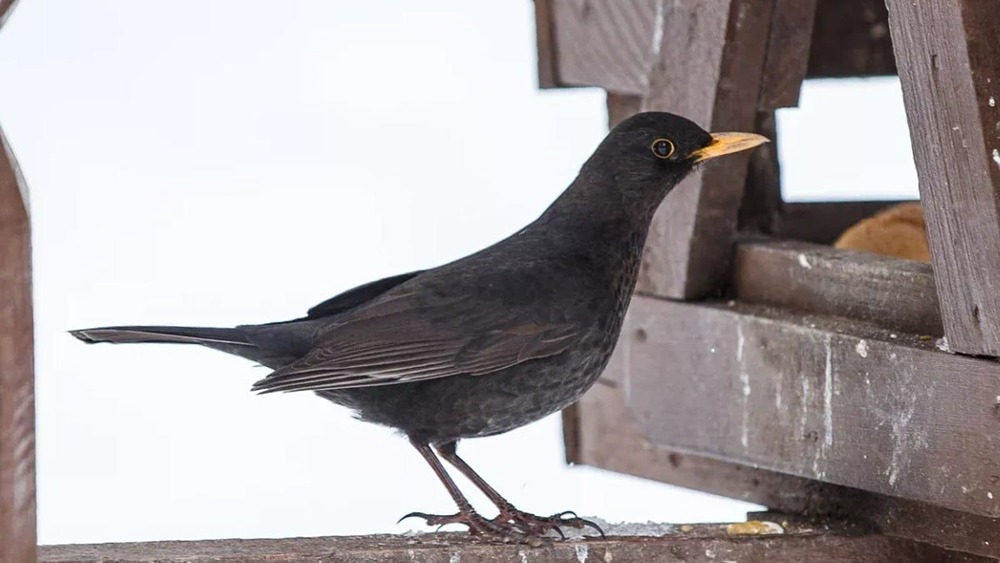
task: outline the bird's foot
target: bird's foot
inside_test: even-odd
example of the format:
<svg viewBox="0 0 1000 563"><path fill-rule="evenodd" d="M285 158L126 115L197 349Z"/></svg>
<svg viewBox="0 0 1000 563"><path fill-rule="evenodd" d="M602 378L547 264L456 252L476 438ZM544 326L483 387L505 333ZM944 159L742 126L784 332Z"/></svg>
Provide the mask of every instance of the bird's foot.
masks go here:
<svg viewBox="0 0 1000 563"><path fill-rule="evenodd" d="M467 526L471 534L489 539L505 542L514 542L523 543L529 540L529 534L524 533L519 527L505 521L493 520L486 519L474 511L470 510L448 515L436 515L419 512L412 512L402 517L399 522L412 517L423 519L427 525L441 527L450 524L461 524Z"/></svg>
<svg viewBox="0 0 1000 563"><path fill-rule="evenodd" d="M510 505L502 507L500 514L491 521L495 523L502 522L515 526L525 534L531 536L544 536L550 531L555 531L562 539L566 537L561 528L565 527L578 529L593 528L601 537L605 537L603 530L595 522L578 517L573 511L566 511L545 517L536 515L522 511Z"/></svg>

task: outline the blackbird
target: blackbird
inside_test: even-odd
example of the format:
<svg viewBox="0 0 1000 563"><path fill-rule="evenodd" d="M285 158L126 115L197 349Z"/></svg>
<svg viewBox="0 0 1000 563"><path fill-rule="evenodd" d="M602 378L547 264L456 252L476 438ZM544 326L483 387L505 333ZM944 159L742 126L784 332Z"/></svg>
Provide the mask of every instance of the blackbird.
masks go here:
<svg viewBox="0 0 1000 563"><path fill-rule="evenodd" d="M567 189L531 224L488 248L439 267L389 277L348 290L310 309L305 317L281 322L225 328L122 326L71 331L84 342L197 344L255 361L274 370L252 388L261 393L309 391L354 411L358 419L398 429L438 475L459 509L452 515L408 514L432 525L463 523L473 533L510 540L536 537L568 527L598 526L569 512L543 517L520 511L493 489L456 454L459 439L497 435L536 421L573 403L598 379L614 348L634 286L650 221L663 198L702 161L764 144L766 137L745 133L708 133L687 118L663 112L646 112L626 119L608 134ZM442 458L471 480L499 508L499 516L489 520L477 513L447 473Z"/></svg>

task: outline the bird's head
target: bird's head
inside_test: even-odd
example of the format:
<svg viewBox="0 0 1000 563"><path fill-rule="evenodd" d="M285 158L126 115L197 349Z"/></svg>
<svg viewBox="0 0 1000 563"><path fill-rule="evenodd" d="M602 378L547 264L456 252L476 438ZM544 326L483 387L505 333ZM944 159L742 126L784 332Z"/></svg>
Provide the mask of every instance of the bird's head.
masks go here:
<svg viewBox="0 0 1000 563"><path fill-rule="evenodd" d="M624 206L645 214L653 212L668 192L694 169L697 164L716 157L749 149L769 141L765 136L749 133L710 133L684 117L664 112L647 112L637 114L623 121L611 131L582 169L578 182L583 182L586 199L596 198L605 199L620 197Z"/></svg>

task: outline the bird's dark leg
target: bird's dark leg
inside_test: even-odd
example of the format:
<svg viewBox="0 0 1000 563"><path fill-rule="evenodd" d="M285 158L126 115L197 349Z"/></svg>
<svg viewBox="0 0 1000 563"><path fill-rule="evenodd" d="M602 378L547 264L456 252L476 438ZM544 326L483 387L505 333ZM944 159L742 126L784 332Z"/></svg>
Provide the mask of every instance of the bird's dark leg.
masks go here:
<svg viewBox="0 0 1000 563"><path fill-rule="evenodd" d="M420 512L412 512L402 517L400 521L412 517L423 518L429 526L441 526L454 523L466 525L473 534L488 536L506 541L523 539L524 535L512 528L487 519L478 514L451 478L428 444L410 440L412 444L428 463L446 488L456 504L459 510L456 514L448 515L433 515Z"/></svg>
<svg viewBox="0 0 1000 563"><path fill-rule="evenodd" d="M587 527L591 527L604 536L603 530L594 522L577 517L572 511L566 511L547 517L539 516L519 510L502 496L469 466L457 453L457 441L435 446L440 456L456 468L481 490L500 511L494 522L512 523L533 535L543 535L550 530L556 532L565 539L565 536L560 528L564 526L581 529Z"/></svg>

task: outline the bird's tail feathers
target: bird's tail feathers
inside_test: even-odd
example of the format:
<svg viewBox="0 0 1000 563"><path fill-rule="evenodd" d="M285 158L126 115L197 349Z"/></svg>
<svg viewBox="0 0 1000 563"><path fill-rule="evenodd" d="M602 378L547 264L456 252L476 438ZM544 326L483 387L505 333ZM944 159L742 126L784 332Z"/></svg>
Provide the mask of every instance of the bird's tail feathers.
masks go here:
<svg viewBox="0 0 1000 563"><path fill-rule="evenodd" d="M118 326L83 329L70 331L73 336L87 343L176 343L224 346L254 346L247 338L245 330L240 328L187 327L165 326Z"/></svg>

